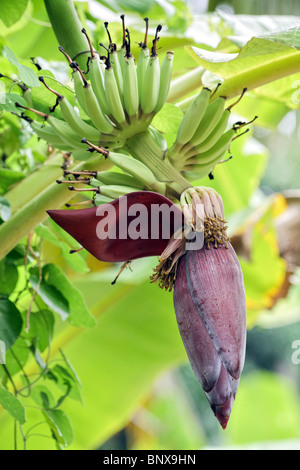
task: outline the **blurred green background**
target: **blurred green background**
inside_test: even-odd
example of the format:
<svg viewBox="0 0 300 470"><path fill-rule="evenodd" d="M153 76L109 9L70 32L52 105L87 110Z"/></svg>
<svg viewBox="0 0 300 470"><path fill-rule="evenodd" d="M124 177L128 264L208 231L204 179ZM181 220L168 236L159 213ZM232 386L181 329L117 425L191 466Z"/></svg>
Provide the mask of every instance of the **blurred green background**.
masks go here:
<svg viewBox="0 0 300 470"><path fill-rule="evenodd" d="M70 260L67 248L73 243L48 221L45 225L48 236L42 237L42 259L44 264L53 263L61 269L74 287L83 295L87 308L96 318L96 326L92 328L79 327L63 321L57 314L51 351L54 359L62 349L76 370L81 382L80 399L75 395L62 406L72 424L73 436L69 449L103 449L116 450L139 449L212 449L216 448L255 449L300 449L300 365L293 361L293 343L300 339L300 185L299 132L300 112L292 99L294 81L300 79L299 75L284 79L248 94L236 109L236 118L250 118L257 114L259 118L248 135L236 141L231 149L234 159L216 169L214 181L207 179L200 182L216 188L223 197L234 246L240 258L245 278L249 325L245 368L227 430L223 431L213 416L206 399L192 372L178 333L171 295L149 283L149 276L156 263L155 258L133 262L133 272L125 271L115 286L110 286L120 266L109 266L85 255ZM119 15L124 12L136 43L140 40L143 29L142 17L149 16L152 25L161 22L164 26L160 41L161 52L171 48L175 51L174 80L197 65L184 46L195 45L209 51L233 52L252 37L300 24L300 2L296 0L285 1L195 1L115 0L111 2L102 1L75 2L82 23L87 25L99 43L104 37L103 21L110 21L112 34L120 39ZM0 47L6 45L29 66L29 57L47 61L47 66L64 81L68 73L57 50L57 44L42 1L18 2L20 17L10 25L2 15L0 23ZM33 136L27 135L13 115L4 112L0 125L1 168L25 175L45 160L46 147ZM0 408L0 449L10 449L13 445L13 421L7 412ZM28 439L27 448L38 449L54 448L52 440L45 438L46 424L41 424L38 432ZM38 423L40 411L33 406L31 399L24 398L28 423ZM0 58L1 73L12 74L14 70L4 56ZM19 290L24 282L24 273L19 265ZM3 177L1 189L4 195L10 186ZM29 301L25 296L22 300L25 309Z"/></svg>

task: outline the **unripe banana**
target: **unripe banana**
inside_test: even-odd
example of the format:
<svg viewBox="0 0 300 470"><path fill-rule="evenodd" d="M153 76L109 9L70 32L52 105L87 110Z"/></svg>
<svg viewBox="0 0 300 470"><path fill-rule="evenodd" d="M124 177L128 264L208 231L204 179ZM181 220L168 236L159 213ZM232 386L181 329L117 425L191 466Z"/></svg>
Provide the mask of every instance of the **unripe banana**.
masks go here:
<svg viewBox="0 0 300 470"><path fill-rule="evenodd" d="M91 55L89 58L89 75L92 87L101 109L104 114L108 114L109 110L107 104L105 91L104 86L104 75L105 65L101 61L98 54L96 54L86 30L82 27L82 32L86 37L90 50Z"/></svg>
<svg viewBox="0 0 300 470"><path fill-rule="evenodd" d="M80 73L75 69L73 69L72 78L73 78L75 94L79 104L83 111L88 115L87 107L86 106L82 79Z"/></svg>
<svg viewBox="0 0 300 470"><path fill-rule="evenodd" d="M228 120L230 115L230 112L227 108L223 113L217 125L206 139L196 147L197 153L204 152L208 150L216 144L226 130L228 124Z"/></svg>
<svg viewBox="0 0 300 470"><path fill-rule="evenodd" d="M160 82L160 71L159 60L157 55L151 56L147 67L145 73L144 78L144 82L142 88L141 103L141 109L145 114L149 114L153 112L157 104Z"/></svg>
<svg viewBox="0 0 300 470"><path fill-rule="evenodd" d="M169 91L171 81L173 64L174 54L172 51L166 53L166 55L161 65L160 70L160 85L157 103L155 107L155 112L158 112L163 106L167 99Z"/></svg>
<svg viewBox="0 0 300 470"><path fill-rule="evenodd" d="M204 115L194 134L190 140L190 143L194 146L196 146L203 142L210 134L218 123L224 111L225 104L226 98L221 96L213 102L208 106Z"/></svg>
<svg viewBox="0 0 300 470"><path fill-rule="evenodd" d="M100 195L103 195L110 198L115 199L119 198L119 197L135 191L140 191L140 188L135 188L131 186L114 185L110 185L106 186L104 185L99 187L99 191Z"/></svg>
<svg viewBox="0 0 300 470"><path fill-rule="evenodd" d="M74 131L66 122L58 119L53 116L49 115L48 114L47 121L51 126L59 137L67 144L75 149L82 148L82 149L86 148L81 142L81 136Z"/></svg>
<svg viewBox="0 0 300 470"><path fill-rule="evenodd" d="M72 76L74 83L74 88L76 97L81 107L87 115L87 112L83 89L83 81L77 65L76 63L72 61L71 57L64 51L62 46L59 46L59 51L62 52L68 61L69 65L72 69Z"/></svg>
<svg viewBox="0 0 300 470"><path fill-rule="evenodd" d="M43 125L37 122L33 121L30 124L32 128L39 138L43 139L54 147L58 149L63 150L70 149L70 145L66 144L56 133L53 128L49 125Z"/></svg>
<svg viewBox="0 0 300 470"><path fill-rule="evenodd" d="M109 109L107 103L106 94L104 86L104 75L105 65L101 62L99 57L96 55L90 59L89 71L89 75L92 87L96 97L102 110L104 114L109 115Z"/></svg>
<svg viewBox="0 0 300 470"><path fill-rule="evenodd" d="M136 178L147 186L152 186L157 182L155 177L149 168L141 162L127 155L115 153L110 151L108 155L108 160L110 161L119 168L123 170L124 172L128 173Z"/></svg>
<svg viewBox="0 0 300 470"><path fill-rule="evenodd" d="M57 99L57 104L59 104L63 117L69 126L77 133L83 135L87 136L90 140L99 141L100 139L100 132L96 129L88 124L84 121L82 119L70 103L65 96L61 95L53 89L46 84L44 77L40 76L39 79L44 85L47 89L56 95Z"/></svg>
<svg viewBox="0 0 300 470"><path fill-rule="evenodd" d="M118 52L115 49L110 55L110 60L112 68L114 72L115 77L117 84L121 102L123 101L123 87L124 89L123 81L123 77L122 73L124 73L121 68Z"/></svg>
<svg viewBox="0 0 300 470"><path fill-rule="evenodd" d="M221 158L225 153L228 149L232 140L235 135L235 129L230 129L224 133L214 145L208 150L197 155L197 161L201 164L205 164L216 160Z"/></svg>
<svg viewBox="0 0 300 470"><path fill-rule="evenodd" d="M114 128L112 124L108 119L103 113L100 107L96 97L90 84L86 82L84 85L84 89L86 106L89 116L91 120L98 130L103 133L109 133L113 132Z"/></svg>
<svg viewBox="0 0 300 470"><path fill-rule="evenodd" d="M104 185L118 185L134 187L138 187L143 190L146 186L142 183L136 178L128 174L121 173L114 171L101 171L103 172L98 172L97 177L97 181Z"/></svg>
<svg viewBox="0 0 300 470"><path fill-rule="evenodd" d="M105 72L105 87L108 106L110 111L109 115L110 115L121 125L125 123L126 119L119 92L114 72L111 66L107 65Z"/></svg>
<svg viewBox="0 0 300 470"><path fill-rule="evenodd" d="M211 90L205 87L204 87L191 104L185 114L181 122L178 130L176 139L176 143L183 145L188 142L192 142L192 138L195 134L202 123L208 125L206 121L206 113L209 107L209 102L211 95Z"/></svg>
<svg viewBox="0 0 300 470"><path fill-rule="evenodd" d="M139 106L139 101L138 86L136 68L134 57L131 55L130 57L126 57L125 60L123 74L124 96L124 102L125 108L129 116L133 116L137 113Z"/></svg>
<svg viewBox="0 0 300 470"><path fill-rule="evenodd" d="M145 47L144 49L142 46L140 53L140 54L137 65L137 74L138 84L139 102L141 103L142 96L143 92L143 87L145 80L145 76L146 70L148 66L150 57L149 49Z"/></svg>

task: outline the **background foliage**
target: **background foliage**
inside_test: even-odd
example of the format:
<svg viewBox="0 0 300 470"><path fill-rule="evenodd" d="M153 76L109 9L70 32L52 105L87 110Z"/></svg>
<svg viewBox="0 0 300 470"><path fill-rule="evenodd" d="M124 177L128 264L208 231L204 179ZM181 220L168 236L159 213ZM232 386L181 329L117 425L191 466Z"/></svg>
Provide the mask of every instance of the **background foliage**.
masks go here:
<svg viewBox="0 0 300 470"><path fill-rule="evenodd" d="M19 80L31 88L33 100L49 106L49 96L37 80L35 61L65 87L70 87L68 70L58 51L58 45L42 0L0 0L0 7L0 71L3 76L0 83L0 215L2 230L17 213L26 234L0 262L0 337L10 346L6 353L6 363L0 367L0 448L54 449L199 449L217 447L300 448L300 365L292 361L295 341L300 340L300 255L299 232L300 224L298 139L300 68L300 18L296 2L284 2L286 10L270 9L270 2L248 2L231 2L216 11L219 2L143 1L126 0L75 2L81 23L91 31L96 43L106 39L103 21L110 21L113 38L121 39L119 14L124 12L137 43L143 33L143 18L148 15L152 25L164 24L160 42L161 52L175 50L174 75L169 101L185 108L184 100L195 93L202 84L213 84L224 78L229 96L245 85L251 90L234 110L239 118L259 116L251 133L235 141L231 149L233 159L217 168L214 180L201 180L201 184L213 186L222 195L234 246L240 258L245 278L249 326L246 364L237 398L227 430L223 432L215 421L199 386L191 371L177 328L171 296L149 283L149 274L157 259L140 260L133 263L133 272L125 271L115 286L110 286L120 266L104 264L83 252L70 255L68 250L77 248L75 241L45 217L27 230L27 202L32 213L40 209L35 199L42 194L50 209L57 208L69 200L70 194L54 185L61 172L61 156L34 136L27 125L14 115L16 97L21 100ZM169 103L154 122L171 142L180 120L173 119L174 107ZM181 77L195 69L199 72L191 89L183 89ZM276 76L273 63L289 68L289 76Z"/></svg>

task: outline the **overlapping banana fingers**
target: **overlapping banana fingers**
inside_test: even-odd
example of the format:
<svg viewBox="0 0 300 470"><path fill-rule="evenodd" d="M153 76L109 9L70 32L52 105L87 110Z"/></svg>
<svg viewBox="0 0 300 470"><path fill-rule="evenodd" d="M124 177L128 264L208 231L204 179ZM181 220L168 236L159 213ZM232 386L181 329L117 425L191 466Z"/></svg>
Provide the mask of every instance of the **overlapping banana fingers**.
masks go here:
<svg viewBox="0 0 300 470"><path fill-rule="evenodd" d="M81 139L85 138L97 145L115 149L122 148L127 139L147 130L155 114L161 109L167 98L171 81L173 58L173 52L168 52L160 65L157 53L157 45L162 27L158 24L152 43L152 47L148 50L148 19L145 17L146 27L144 41L140 43L140 56L137 62L131 51L131 40L129 31L125 26L125 17L121 14L123 29L123 43L120 51L112 40L108 27L108 22L104 23L108 38L108 45L100 43L100 53L94 47L86 30L83 27L82 32L86 38L90 54L88 58L86 71L82 70L60 45L59 49L67 60L72 71L75 99L75 104L65 96L55 89L56 81L46 75L39 78L49 92L55 95L56 99L54 106L50 107L47 115L38 115L47 121L47 131L41 129L42 125L33 125L33 130L43 139L60 149L66 146L72 150L81 149L82 145ZM58 116L55 111L58 106L63 119L57 121ZM34 112L39 110L30 110Z"/></svg>
<svg viewBox="0 0 300 470"><path fill-rule="evenodd" d="M241 95L236 102L225 108L226 97L221 96L211 102L211 99L214 93L205 86L195 98L187 110L178 130L175 142L171 148L167 150L167 156L175 168L184 173L188 179L194 179L209 175L213 169L224 157L229 150L231 142L237 137L242 134L237 132L243 127L253 122L257 117L248 123L242 122L238 122L228 129L231 110L241 99L247 89L244 89Z"/></svg>

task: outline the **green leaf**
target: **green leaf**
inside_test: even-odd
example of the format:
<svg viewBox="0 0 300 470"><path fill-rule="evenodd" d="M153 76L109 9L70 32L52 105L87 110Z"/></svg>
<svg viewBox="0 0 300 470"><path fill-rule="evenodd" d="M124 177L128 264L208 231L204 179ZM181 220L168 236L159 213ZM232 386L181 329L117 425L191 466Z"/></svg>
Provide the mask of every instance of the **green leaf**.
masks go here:
<svg viewBox="0 0 300 470"><path fill-rule="evenodd" d="M299 425L299 418L300 412L298 395L293 382L283 375L278 375L274 373L261 371L256 371L242 378L239 388L238 397L235 403L227 430L228 436L232 441L233 444L239 444L263 441L263 443L293 438L298 440L300 436Z"/></svg>
<svg viewBox="0 0 300 470"><path fill-rule="evenodd" d="M19 311L12 302L7 299L0 299L0 340L4 342L6 347L6 350L10 348L15 342L17 340L22 328L22 318Z"/></svg>
<svg viewBox="0 0 300 470"><path fill-rule="evenodd" d="M55 406L56 402L55 398L50 390L44 385L37 385L32 388L31 392L30 397L38 406L43 407L47 403L46 409L47 408L52 408Z"/></svg>
<svg viewBox="0 0 300 470"><path fill-rule="evenodd" d="M6 27L9 27L16 23L22 16L26 9L27 8L28 0L13 0L15 1L7 0L1 0L0 11L0 18L3 22Z"/></svg>
<svg viewBox="0 0 300 470"><path fill-rule="evenodd" d="M64 295L68 302L69 308L69 312L68 321L75 326L80 326L91 327L95 326L95 320L89 311L80 292L73 286L60 268L53 264L49 264L43 267L43 274L48 286L53 287Z"/></svg>
<svg viewBox="0 0 300 470"><path fill-rule="evenodd" d="M0 294L9 295L12 293L17 283L18 279L18 270L14 264L7 263L5 258L0 263Z"/></svg>
<svg viewBox="0 0 300 470"><path fill-rule="evenodd" d="M22 96L14 93L6 93L4 96L4 102L0 102L0 110L11 112L19 113L20 109L16 107L15 103L17 102L23 106L27 106L26 102Z"/></svg>
<svg viewBox="0 0 300 470"><path fill-rule="evenodd" d="M4 388L0 385L0 405L15 419L21 423L19 424L23 424L26 422L25 413L25 409L21 402L10 392Z"/></svg>
<svg viewBox="0 0 300 470"><path fill-rule="evenodd" d="M148 395L154 380L167 369L175 366L187 359L178 330L173 305L172 295L161 290L147 280L140 285L136 285L141 277L139 269L134 267L140 263L136 260L133 264L133 273L128 272L128 279L124 284L121 276L117 285L111 286L104 271L102 282L100 273L94 273L77 280L76 284L85 292L86 299L94 305L93 311L99 314L96 327L82 335L78 335L70 342L64 346L64 351L75 365L82 383L85 406L83 413L78 413L78 404L70 400L64 404L73 422L76 417L74 448L79 449L96 448L109 437L126 425L132 415ZM96 412L101 418L101 426L94 419ZM136 278L130 284L130 273ZM151 272L149 265L148 277Z"/></svg>
<svg viewBox="0 0 300 470"><path fill-rule="evenodd" d="M0 217L4 222L6 221L10 218L11 214L11 209L9 201L5 198L0 196Z"/></svg>
<svg viewBox="0 0 300 470"><path fill-rule="evenodd" d="M89 269L85 261L79 253L70 253L70 246L67 244L61 241L60 246L62 251L62 255L67 264L76 272L82 274L89 272Z"/></svg>
<svg viewBox="0 0 300 470"><path fill-rule="evenodd" d="M10 186L19 181L23 179L25 175L20 171L13 170L9 169L0 168L0 193L4 193L8 190Z"/></svg>
<svg viewBox="0 0 300 470"><path fill-rule="evenodd" d="M61 316L62 320L66 320L69 315L69 305L67 300L61 292L54 286L47 283L43 277L38 289L39 279L38 268L30 269L30 282L33 288L38 290L38 294L48 307L53 310Z"/></svg>
<svg viewBox="0 0 300 470"><path fill-rule="evenodd" d="M6 367L10 374L12 376L17 373L21 371L28 359L30 351L28 347L28 344L25 339L19 336L13 346L6 351L5 359L5 363ZM1 374L1 368L0 370L0 376ZM5 374L4 372L3 376L4 378Z"/></svg>
<svg viewBox="0 0 300 470"><path fill-rule="evenodd" d="M12 64L16 66L19 72L19 79L29 87L40 87L41 84L37 76L34 71L30 68L20 63L15 55L11 49L10 49L5 45L4 47L4 51L7 58L10 62Z"/></svg>
<svg viewBox="0 0 300 470"><path fill-rule="evenodd" d="M183 117L182 111L176 106L167 102L163 107L155 116L151 124L158 130L163 133L170 134L176 133Z"/></svg>
<svg viewBox="0 0 300 470"><path fill-rule="evenodd" d="M252 38L238 53L227 53L213 52L195 47L188 47L188 51L200 65L224 79L222 85L217 92L216 96L222 95L229 98L240 95L244 88L251 90L300 72L300 53L298 49L300 45L300 27L296 27L281 32L277 35L267 35ZM284 101L291 106L294 90L290 88L288 96ZM280 100L280 96L273 94L273 98Z"/></svg>
<svg viewBox="0 0 300 470"><path fill-rule="evenodd" d="M53 336L54 322L54 317L51 311L47 310L41 310L37 312L32 312L30 316L30 328L28 333L29 337L36 339L36 343L41 353L48 347L49 347Z"/></svg>
<svg viewBox="0 0 300 470"><path fill-rule="evenodd" d="M55 438L59 444L61 444L65 447L69 446L73 440L73 432L71 424L69 419L65 413L61 410L47 410L42 412L53 433Z"/></svg>
<svg viewBox="0 0 300 470"><path fill-rule="evenodd" d="M57 364L51 369L51 373L55 374L56 380L56 384L65 394L67 391L67 396L81 403L84 403L81 396L80 385L71 370L64 367L58 364Z"/></svg>

